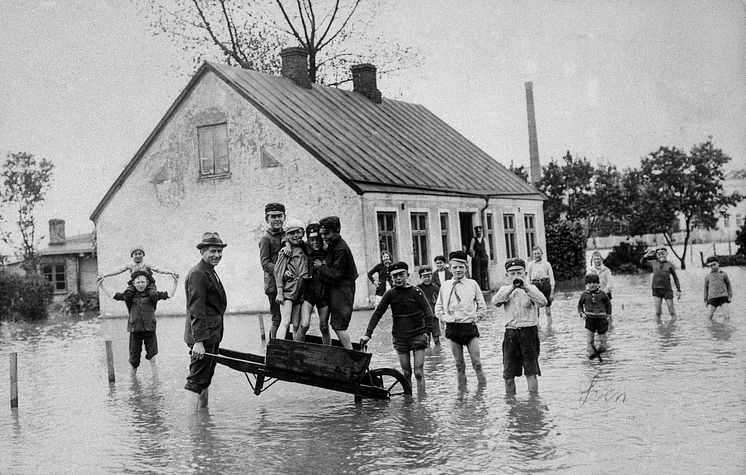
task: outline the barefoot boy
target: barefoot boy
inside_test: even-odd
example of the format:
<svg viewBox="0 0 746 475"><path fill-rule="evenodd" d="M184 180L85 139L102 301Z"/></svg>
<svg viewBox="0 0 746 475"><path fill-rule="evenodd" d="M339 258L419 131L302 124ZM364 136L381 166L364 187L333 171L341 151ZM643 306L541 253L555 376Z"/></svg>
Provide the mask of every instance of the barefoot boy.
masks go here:
<svg viewBox="0 0 746 475"><path fill-rule="evenodd" d="M414 373L417 383L418 391L423 391L425 387L424 372L424 364L425 350L428 345L428 336L433 318L431 307L421 289L410 285L407 281L409 276L408 265L403 262L395 262L388 268L394 287L386 292L370 318L366 333L360 340L364 342L369 341L376 326L390 305L393 319L392 331L394 348L397 352L404 376L411 382L412 374L412 367L410 355L414 354Z"/></svg>
<svg viewBox="0 0 746 475"><path fill-rule="evenodd" d="M280 305L281 321L276 333L276 338L284 340L290 323L293 322L294 337L295 341L304 341L306 328L300 330L300 315L303 299L305 282L308 276L308 258L303 249L302 240L304 233L304 227L300 220L287 220L285 228L285 233L291 248L289 255L280 252L273 273L277 289L276 302Z"/></svg>
<svg viewBox="0 0 746 475"><path fill-rule="evenodd" d="M525 267L525 262L521 259L515 258L507 261L505 265L507 283L500 287L492 299L492 303L497 306L504 306L505 314L505 331L502 345L504 370L503 375L507 394L515 394L516 390L515 377L525 373L529 392L538 393L538 378L541 374L538 361L540 350L540 345L538 333L539 307L546 305L547 301L542 292L534 285L528 282Z"/></svg>
<svg viewBox="0 0 746 475"><path fill-rule="evenodd" d="M707 316L708 320L712 320L716 309L722 307L726 321L730 319L729 310L729 304L732 300L732 289L730 281L726 273L719 269L719 263L716 256L709 256L706 262L711 271L705 276L704 289L704 299L707 310Z"/></svg>
<svg viewBox="0 0 746 475"><path fill-rule="evenodd" d="M659 245L654 249L646 251L641 260L641 264L648 262L652 268L653 272L652 287L652 293L654 299L656 318L659 322L661 320L662 306L662 300L666 300L667 308L672 319L676 318L673 298L674 296L670 279L673 278L676 289L677 300L681 298L681 290L680 283L673 264L667 261L667 250L665 246Z"/></svg>
<svg viewBox="0 0 746 475"><path fill-rule="evenodd" d="M445 335L451 342L451 350L456 363L457 379L460 388L465 387L466 383L465 363L463 351L464 345L468 349L471 361L480 385L486 384L486 377L483 371L480 354L479 343L479 333L476 323L486 310L486 305L480 288L476 281L466 278L467 254L463 251L454 251L449 254L449 263L453 278L443 283L436 302L435 313L437 318L446 323Z"/></svg>
<svg viewBox="0 0 746 475"><path fill-rule="evenodd" d="M607 294L602 290L600 290L600 280L598 274L588 274L585 276L586 290L581 296L578 303L578 310L579 316L585 320L588 358L592 359L605 351L607 346L607 333L612 312L611 302ZM599 334L599 345L597 348L594 344L595 333Z"/></svg>
<svg viewBox="0 0 746 475"><path fill-rule="evenodd" d="M532 255L533 259L529 261L526 271L528 281L539 289L544 296L546 300L545 312L547 317L547 324L552 325L552 314L551 307L554 296L555 281L551 264L547 260L543 259L543 252L540 246L534 246L532 250Z"/></svg>

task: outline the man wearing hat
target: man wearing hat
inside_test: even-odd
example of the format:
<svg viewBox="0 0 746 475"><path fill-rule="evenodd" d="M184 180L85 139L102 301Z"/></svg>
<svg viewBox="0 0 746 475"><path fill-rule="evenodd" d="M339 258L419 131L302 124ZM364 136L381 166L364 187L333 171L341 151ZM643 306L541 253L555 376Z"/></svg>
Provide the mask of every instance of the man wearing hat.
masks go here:
<svg viewBox="0 0 746 475"><path fill-rule="evenodd" d="M280 203L268 203L265 207L265 219L269 227L259 242L260 260L261 266L264 272L264 291L268 298L272 323L270 331L270 338L275 338L278 329L281 321L281 316L280 305L276 302L277 294L277 289L274 276L274 268L277 261L279 252L282 247L283 228L286 217L285 214L285 206Z"/></svg>
<svg viewBox="0 0 746 475"><path fill-rule="evenodd" d="M479 333L476 323L486 311L486 306L482 292L477 282L466 277L467 254L463 251L459 250L449 253L449 265L453 275L452 279L443 283L435 306L435 316L446 323L445 337L451 341L451 350L455 360L459 387L463 388L466 384L465 361L462 347L467 346L473 367L480 385L486 384L486 377L482 367L479 344Z"/></svg>
<svg viewBox="0 0 746 475"><path fill-rule="evenodd" d="M425 350L428 346L428 338L433 318L432 310L422 290L409 284L407 280L409 275L408 266L405 262L398 261L390 265L388 270L393 282L393 287L385 293L370 318L366 333L360 340L364 342L370 340L374 330L385 312L390 306L393 319L392 333L393 339L393 345L398 355L403 374L411 384L413 372L411 354L414 354L414 373L417 383L418 391L425 391L424 366Z"/></svg>
<svg viewBox="0 0 746 475"><path fill-rule="evenodd" d="M315 260L314 266L322 283L327 287L329 302L331 326L343 347L348 349L352 349L351 339L347 331L350 322L353 309L355 290L355 281L358 276L357 270L353 255L347 243L340 235L341 226L339 218L335 216L324 217L319 221L321 237L327 246L327 255L325 261Z"/></svg>
<svg viewBox="0 0 746 475"><path fill-rule="evenodd" d="M223 318L227 305L225 290L214 269L222 259L223 248L226 247L216 232L206 232L197 247L201 255L199 263L190 269L185 282L186 304L187 310L184 339L191 350L191 360L186 386L189 410L207 406L208 391L215 368L216 362L212 359L204 358L205 353L217 354L223 334Z"/></svg>
<svg viewBox="0 0 746 475"><path fill-rule="evenodd" d="M516 393L515 377L525 373L529 392L538 393L538 378L541 374L538 361L540 350L540 345L538 333L539 307L545 306L547 302L546 298L538 288L527 280L525 263L521 258L508 259L505 265L507 283L500 287L492 299L492 303L496 306L503 306L505 311L504 324L505 328L504 339L502 344L503 358L503 376L507 395Z"/></svg>
<svg viewBox="0 0 746 475"><path fill-rule="evenodd" d="M479 285L482 290L489 290L489 286L488 267L489 257L487 252L486 243L482 235L483 230L482 226L476 226L474 229L474 235L471 241L468 254L472 256L472 272L473 278Z"/></svg>

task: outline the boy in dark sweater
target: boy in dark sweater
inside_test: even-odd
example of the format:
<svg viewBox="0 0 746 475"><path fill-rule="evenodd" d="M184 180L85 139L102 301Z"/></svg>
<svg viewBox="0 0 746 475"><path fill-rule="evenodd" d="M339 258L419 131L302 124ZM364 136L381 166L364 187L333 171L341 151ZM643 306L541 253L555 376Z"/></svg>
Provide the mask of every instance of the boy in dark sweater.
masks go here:
<svg viewBox="0 0 746 475"><path fill-rule="evenodd" d="M366 342L370 339L375 328L386 310L391 307L393 322L392 331L394 348L397 352L404 376L411 382L412 374L412 366L410 353L414 353L414 374L417 381L418 391L424 391L425 387L424 372L424 356L433 319L433 311L422 290L409 284L407 280L409 276L408 265L403 262L396 262L390 266L389 270L394 286L385 293L380 303L371 316L365 336L361 338L361 342Z"/></svg>
<svg viewBox="0 0 746 475"><path fill-rule="evenodd" d="M612 309L611 302L606 293L599 289L600 281L598 274L588 274L585 276L586 290L581 296L578 303L578 310L580 317L584 319L587 338L587 343L588 357L592 359L604 352L607 346L607 341L608 321L612 314ZM595 333L599 334L599 345L597 348L594 344Z"/></svg>
<svg viewBox="0 0 746 475"><path fill-rule="evenodd" d="M418 270L421 282L417 287L421 289L432 309L433 313L440 289L438 285L433 282L433 274L431 266L425 265ZM433 315L433 321L431 327L431 331L428 335L429 338L431 336L435 347L440 349L440 336L441 332L440 325L438 318Z"/></svg>
<svg viewBox="0 0 746 475"><path fill-rule="evenodd" d="M673 264L667 261L667 250L665 246L659 245L654 249L646 251L641 260L641 264L648 262L653 271L652 288L652 293L654 297L656 319L660 323L662 310L662 300L666 300L667 308L672 319L676 319L676 315L673 298L674 296L670 280L672 276L676 289L677 300L681 298L681 290L680 283Z"/></svg>
<svg viewBox="0 0 746 475"><path fill-rule="evenodd" d="M132 278L124 292L118 292L112 295L101 281L100 285L105 293L116 300L124 301L127 306L129 313L127 329L130 334L129 345L130 354L129 361L135 372L140 364L141 354L143 343L146 351L146 358L152 362L158 351L156 332L156 320L154 314L158 300L166 300L174 294L178 280L178 276L173 276L174 282L171 293L158 291L149 286L150 276L148 272L142 270L138 270L132 273Z"/></svg>
<svg viewBox="0 0 746 475"><path fill-rule="evenodd" d="M728 304L732 301L732 297L733 293L730 281L726 273L719 269L719 263L716 256L710 256L707 260L707 265L711 271L705 276L704 289L704 299L707 310L707 316L708 320L712 320L716 309L722 307L726 321L730 319Z"/></svg>

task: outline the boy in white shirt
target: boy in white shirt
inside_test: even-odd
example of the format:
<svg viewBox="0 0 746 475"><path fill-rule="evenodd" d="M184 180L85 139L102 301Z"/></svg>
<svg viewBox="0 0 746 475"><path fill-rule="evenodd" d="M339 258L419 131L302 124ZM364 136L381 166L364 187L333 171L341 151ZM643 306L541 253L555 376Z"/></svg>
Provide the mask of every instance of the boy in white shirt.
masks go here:
<svg viewBox="0 0 746 475"><path fill-rule="evenodd" d="M460 388L465 387L466 383L465 363L463 351L465 345L468 350L472 365L476 373L479 385L486 385L486 378L482 366L479 345L479 333L476 323L486 311L486 306L481 289L476 281L465 277L467 258L466 252L461 251L454 251L449 254L449 264L453 277L442 284L435 307L435 314L438 319L446 323L445 337L451 341L451 348L456 364L458 384Z"/></svg>
<svg viewBox="0 0 746 475"><path fill-rule="evenodd" d="M532 255L533 259L528 264L526 271L528 281L539 289L544 296L546 300L545 312L547 317L547 324L551 326L552 320L552 316L551 307L554 296L555 281L551 264L546 260L543 259L543 250L538 246L534 246L532 250Z"/></svg>

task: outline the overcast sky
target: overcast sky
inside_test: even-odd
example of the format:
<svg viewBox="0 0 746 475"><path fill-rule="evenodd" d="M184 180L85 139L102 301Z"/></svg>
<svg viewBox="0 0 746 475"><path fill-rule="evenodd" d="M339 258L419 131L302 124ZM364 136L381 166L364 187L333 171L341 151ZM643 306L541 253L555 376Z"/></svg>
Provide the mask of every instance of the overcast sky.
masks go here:
<svg viewBox="0 0 746 475"><path fill-rule="evenodd" d="M729 168L746 168L746 7L743 1L642 1L584 2L397 0L381 19L389 35L421 49L423 66L379 81L381 92L396 91L402 100L423 104L500 162L529 165L524 82L533 81L540 155L543 164L567 152L620 165L637 165L641 157L664 145L687 149L713 135L714 143L734 159ZM40 217L45 235L47 218L65 218L69 235L94 229L87 217L189 80L175 71L187 60L179 50L149 35L146 23L127 2L111 0L0 1L0 152L25 151L55 162L55 182Z"/></svg>

